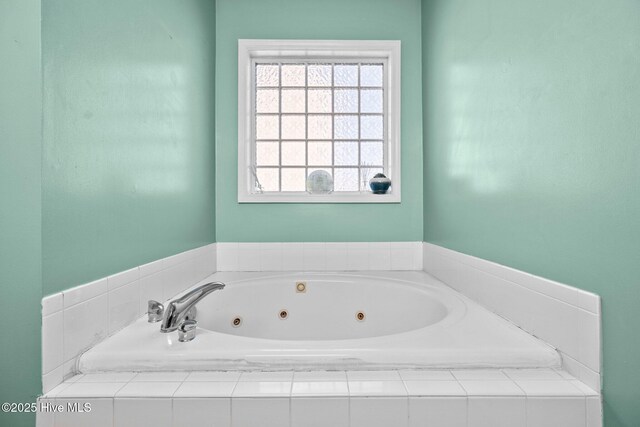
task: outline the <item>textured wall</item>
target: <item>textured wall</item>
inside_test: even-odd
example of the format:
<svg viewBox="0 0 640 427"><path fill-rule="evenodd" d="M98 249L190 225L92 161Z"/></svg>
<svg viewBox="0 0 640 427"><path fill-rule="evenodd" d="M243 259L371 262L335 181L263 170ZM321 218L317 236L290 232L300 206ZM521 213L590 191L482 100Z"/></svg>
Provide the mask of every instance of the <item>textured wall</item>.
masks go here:
<svg viewBox="0 0 640 427"><path fill-rule="evenodd" d="M640 418L640 365L638 335L640 328L640 190L640 2L629 0L596 1L427 0L423 2L425 182L424 215L426 241L596 292L603 297L604 329L604 384L606 427L638 425Z"/></svg>
<svg viewBox="0 0 640 427"><path fill-rule="evenodd" d="M272 241L417 241L422 240L422 153L420 79L420 0L219 0L217 4L216 137L216 154L217 240L223 241L267 242ZM237 42L239 38L294 39L397 39L402 41L402 204L237 204Z"/></svg>
<svg viewBox="0 0 640 427"><path fill-rule="evenodd" d="M34 402L40 390L40 301L42 297L41 258L41 97L40 23L41 11L40 0L1 0L0 5L0 242L0 311L4 319L0 334L0 402ZM0 412L0 425L16 427L35 425L35 417L31 414L8 414Z"/></svg>
<svg viewBox="0 0 640 427"><path fill-rule="evenodd" d="M54 0L43 2L44 128L43 172L43 273L45 295L140 264L214 241L214 116L215 2L210 0L147 0L141 1Z"/></svg>

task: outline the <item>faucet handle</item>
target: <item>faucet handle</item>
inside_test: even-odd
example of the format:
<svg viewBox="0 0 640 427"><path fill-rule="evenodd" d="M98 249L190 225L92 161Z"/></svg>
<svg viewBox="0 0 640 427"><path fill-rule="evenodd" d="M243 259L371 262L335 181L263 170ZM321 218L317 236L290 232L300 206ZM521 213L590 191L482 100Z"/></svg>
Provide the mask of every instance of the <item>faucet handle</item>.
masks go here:
<svg viewBox="0 0 640 427"><path fill-rule="evenodd" d="M196 335L197 320L186 320L178 327L179 342L187 342L193 340Z"/></svg>
<svg viewBox="0 0 640 427"><path fill-rule="evenodd" d="M147 313L148 317L148 322L151 323L158 322L162 320L164 313L164 308L163 304L154 300L148 300L148 309Z"/></svg>

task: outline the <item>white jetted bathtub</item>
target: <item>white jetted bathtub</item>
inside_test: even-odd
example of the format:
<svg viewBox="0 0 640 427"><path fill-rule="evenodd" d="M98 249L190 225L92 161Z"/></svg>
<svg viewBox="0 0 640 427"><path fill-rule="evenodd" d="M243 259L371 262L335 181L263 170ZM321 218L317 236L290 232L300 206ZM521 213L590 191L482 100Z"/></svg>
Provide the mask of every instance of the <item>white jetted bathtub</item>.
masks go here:
<svg viewBox="0 0 640 427"><path fill-rule="evenodd" d="M338 274L316 273L269 274L265 273L221 273L212 275L202 282L223 281L227 287L209 295L198 304L196 339L189 342L178 342L177 332L162 334L159 323L148 323L145 316L88 351L80 358L78 370L82 372L186 370L335 370L425 368L522 367L560 367L561 361L558 353L550 346L486 310L425 273L419 272L342 273Z"/></svg>

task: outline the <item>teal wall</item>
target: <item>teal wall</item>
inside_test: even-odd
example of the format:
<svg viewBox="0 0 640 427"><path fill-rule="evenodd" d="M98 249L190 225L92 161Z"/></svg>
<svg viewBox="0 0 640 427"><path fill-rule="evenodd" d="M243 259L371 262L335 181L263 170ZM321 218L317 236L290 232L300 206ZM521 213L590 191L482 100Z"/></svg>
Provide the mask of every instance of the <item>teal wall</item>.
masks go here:
<svg viewBox="0 0 640 427"><path fill-rule="evenodd" d="M216 124L216 153L217 241L274 241L417 241L422 239L422 202L421 59L420 0L217 0ZM402 40L402 204L237 204L237 40L242 38L289 39L385 39Z"/></svg>
<svg viewBox="0 0 640 427"><path fill-rule="evenodd" d="M510 0L425 0L423 4L424 134L425 240L433 243L595 292L603 297L605 426L637 426L640 422L640 344L638 340L640 292L640 2L633 0L514 1Z"/></svg>
<svg viewBox="0 0 640 427"><path fill-rule="evenodd" d="M0 234L0 310L4 324L0 331L0 402L33 402L41 389L40 376L40 300L42 296L41 263L41 87L40 25L41 11L40 0L0 0ZM0 426L34 426L35 418L32 414L7 414L0 411Z"/></svg>
<svg viewBox="0 0 640 427"><path fill-rule="evenodd" d="M43 273L45 295L153 260L212 242L215 236L214 145L215 2L211 0L146 0L142 1L53 0L43 2L44 129L43 172Z"/></svg>

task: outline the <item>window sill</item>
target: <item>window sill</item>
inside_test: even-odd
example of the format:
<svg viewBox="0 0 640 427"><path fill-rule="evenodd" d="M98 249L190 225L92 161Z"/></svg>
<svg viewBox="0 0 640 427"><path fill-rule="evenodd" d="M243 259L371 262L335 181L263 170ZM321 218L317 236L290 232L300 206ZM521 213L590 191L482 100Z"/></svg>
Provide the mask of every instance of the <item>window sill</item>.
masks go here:
<svg viewBox="0 0 640 427"><path fill-rule="evenodd" d="M304 192L289 192L285 193L274 193L238 194L238 203L300 203L304 204L309 203L326 203L330 204L337 203L400 203L401 200L399 192L394 193L380 194L353 192L337 192L329 194L314 195Z"/></svg>

